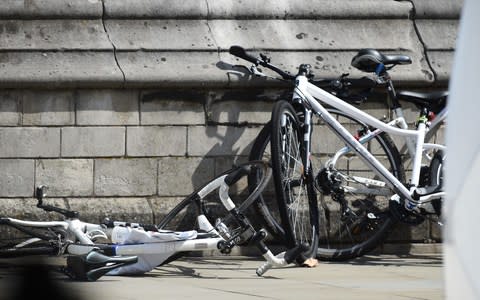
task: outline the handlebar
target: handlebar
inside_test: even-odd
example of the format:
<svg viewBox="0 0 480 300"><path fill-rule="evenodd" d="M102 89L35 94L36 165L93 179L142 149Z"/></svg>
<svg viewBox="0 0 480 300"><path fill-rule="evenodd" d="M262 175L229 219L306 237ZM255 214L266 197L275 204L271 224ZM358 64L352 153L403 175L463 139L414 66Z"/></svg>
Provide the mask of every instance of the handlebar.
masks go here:
<svg viewBox="0 0 480 300"><path fill-rule="evenodd" d="M260 53L260 57L255 57L247 53L246 53L245 49L240 46L230 46L229 53L252 63L256 66L260 65L269 69L275 72L280 75L283 79L288 80L294 80L295 76L289 73L282 70L274 65L270 63L270 59L266 56Z"/></svg>
<svg viewBox="0 0 480 300"><path fill-rule="evenodd" d="M79 212L65 209L57 207L51 205L47 205L43 204L43 199L46 195L46 191L47 187L42 185L38 187L37 187L35 192L35 196L37 200L38 201L36 206L48 212L52 211L63 215L68 218L78 218L79 216Z"/></svg>
<svg viewBox="0 0 480 300"><path fill-rule="evenodd" d="M258 58L247 53L245 49L240 46L230 46L229 53L254 64L250 70L251 73L261 76L266 76L255 67L259 65L269 69L280 75L283 80L292 81L299 75L305 75L311 83L335 95L344 100L352 103L359 104L363 102L367 99L367 95L373 88L377 86L379 82L374 79L365 76L359 79L347 78L349 74L343 74L334 80L326 79L314 80L313 75L310 71L310 65L306 64L299 65L299 71L297 75L292 75L288 72L282 70L271 63L269 58L265 54L260 53ZM364 89L361 93L353 94L350 91L351 86L355 88L360 87Z"/></svg>

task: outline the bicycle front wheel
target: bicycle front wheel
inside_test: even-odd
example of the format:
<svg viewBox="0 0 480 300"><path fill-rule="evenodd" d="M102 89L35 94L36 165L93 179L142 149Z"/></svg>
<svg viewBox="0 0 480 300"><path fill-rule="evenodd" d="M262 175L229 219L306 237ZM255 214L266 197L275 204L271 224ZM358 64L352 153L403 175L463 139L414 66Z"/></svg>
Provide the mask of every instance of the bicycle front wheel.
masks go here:
<svg viewBox="0 0 480 300"><path fill-rule="evenodd" d="M15 224L15 222L8 218L0 218L0 230L2 233L2 237L0 240L0 258L9 258L39 255L58 255L60 250L63 238L65 234L64 230L55 226L45 228L20 225Z"/></svg>
<svg viewBox="0 0 480 300"><path fill-rule="evenodd" d="M306 168L305 163L306 159L303 144L303 134L302 125L292 105L286 101L280 101L275 104L272 113L272 130L271 141L272 169L278 205L286 240L286 245L289 249L300 244L308 245L308 250L303 253L303 259L314 257L317 249L318 241L318 210L313 176L311 168Z"/></svg>

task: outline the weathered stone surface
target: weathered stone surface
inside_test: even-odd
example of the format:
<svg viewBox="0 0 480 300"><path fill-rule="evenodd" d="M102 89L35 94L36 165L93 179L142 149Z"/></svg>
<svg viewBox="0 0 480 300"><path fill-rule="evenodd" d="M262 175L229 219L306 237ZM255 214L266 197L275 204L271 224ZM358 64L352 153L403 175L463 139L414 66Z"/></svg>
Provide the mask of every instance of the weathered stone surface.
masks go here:
<svg viewBox="0 0 480 300"><path fill-rule="evenodd" d="M162 0L141 0L133 2L125 0L105 0L106 16L112 18L156 18L165 19L176 18L181 19L204 18L258 18L275 19L298 18L303 19L314 18L366 18L374 16L380 18L389 18L407 17L412 7L410 3L403 2L371 0L353 1L344 1L341 6L331 1L326 0L313 2L277 1L272 0L259 2L252 0L242 1L238 0L232 1L226 0L204 1L206 2L191 0L174 2ZM375 6L375 10L369 9Z"/></svg>
<svg viewBox="0 0 480 300"><path fill-rule="evenodd" d="M107 30L113 43L118 50L132 50L145 49L152 50L152 49L165 51L182 49L187 50L206 50L215 51L217 47L215 43L206 20L139 20L107 20L106 23Z"/></svg>
<svg viewBox="0 0 480 300"><path fill-rule="evenodd" d="M419 242L423 242L429 239L430 236L429 231L429 222L424 222L419 225L413 226L405 224L398 224L388 236L387 241L392 242L392 241L399 242L403 242L408 241L412 242L414 241Z"/></svg>
<svg viewBox="0 0 480 300"><path fill-rule="evenodd" d="M224 126L193 126L188 128L188 155L195 156L226 156L247 155L255 138L258 133L259 129L255 128Z"/></svg>
<svg viewBox="0 0 480 300"><path fill-rule="evenodd" d="M85 196L91 196L93 193L93 160L81 159L57 159L53 160L37 160L35 168L35 182L37 186L44 185L48 187L48 195L52 197Z"/></svg>
<svg viewBox="0 0 480 300"><path fill-rule="evenodd" d="M427 50L438 50L453 51L455 50L457 34L459 22L458 20L438 20L425 19L421 20L416 20L416 24L421 38Z"/></svg>
<svg viewBox="0 0 480 300"><path fill-rule="evenodd" d="M62 157L102 157L123 156L125 153L125 127L64 127L62 130Z"/></svg>
<svg viewBox="0 0 480 300"><path fill-rule="evenodd" d="M14 20L0 21L0 50L33 50L37 51L60 50L113 50L112 44L109 41L101 20L72 20L66 19L60 20Z"/></svg>
<svg viewBox="0 0 480 300"><path fill-rule="evenodd" d="M0 159L0 169L2 174L0 177L0 197L33 197L34 175L34 160L12 159Z"/></svg>
<svg viewBox="0 0 480 300"><path fill-rule="evenodd" d="M206 183L214 178L214 159L210 158L199 158L181 157L177 158L171 157L159 159L158 174L158 194L161 196L187 196Z"/></svg>
<svg viewBox="0 0 480 300"><path fill-rule="evenodd" d="M123 77L122 73L118 68L114 57L113 52L94 52L90 51L80 52L74 51L60 52L54 51L36 52L16 52L8 51L0 53L0 88L5 87L13 88L11 87L25 88L26 86L33 87L49 88L86 87L97 87L101 86L118 87L123 84Z"/></svg>
<svg viewBox="0 0 480 300"><path fill-rule="evenodd" d="M206 18L208 11L207 2L194 0L174 1L174 2L166 0L140 0L136 1L120 0L104 0L105 12L106 17L113 18L164 18L168 19L173 18L185 19L196 18Z"/></svg>
<svg viewBox="0 0 480 300"><path fill-rule="evenodd" d="M0 126L18 126L21 121L21 115L20 111L21 111L20 105L19 94L8 90L0 91Z"/></svg>
<svg viewBox="0 0 480 300"><path fill-rule="evenodd" d="M82 221L99 224L103 222L105 218L116 221L132 222L148 224L153 224L153 214L147 199L143 198L67 198L70 209L78 211Z"/></svg>
<svg viewBox="0 0 480 300"><path fill-rule="evenodd" d="M150 197L149 201L151 205L154 217L155 224L159 224L170 211L185 198L181 197ZM194 211L197 208L191 207L178 213L176 217L172 220L171 224L167 224L166 229L175 230L190 230L194 229L196 218L195 220Z"/></svg>
<svg viewBox="0 0 480 300"><path fill-rule="evenodd" d="M205 93L200 91L180 89L167 90L157 90L145 91L142 95L140 104L141 120L141 125L198 125L206 123L204 105Z"/></svg>
<svg viewBox="0 0 480 300"><path fill-rule="evenodd" d="M2 127L0 131L0 157L16 157L20 158L25 157L59 157L60 151L60 128L43 128L39 127L31 128L22 128L18 127L10 128Z"/></svg>
<svg viewBox="0 0 480 300"><path fill-rule="evenodd" d="M23 19L61 18L74 18L78 19L85 18L100 18L102 15L102 0L31 0L3 0L2 5L0 8L0 19L15 19L13 18Z"/></svg>
<svg viewBox="0 0 480 300"><path fill-rule="evenodd" d="M143 159L97 159L95 162L94 186L95 196L140 196L155 195L157 188L157 161L154 159L147 158Z"/></svg>
<svg viewBox="0 0 480 300"><path fill-rule="evenodd" d="M37 200L32 198L0 198L0 209L2 213L2 216L6 216L22 220L41 221L57 221L61 219L61 217L59 214L52 212L46 212L41 209L36 207ZM44 198L44 204L56 206L62 208L67 208L65 201L63 199L55 198ZM1 238L4 238L3 234Z"/></svg>
<svg viewBox="0 0 480 300"><path fill-rule="evenodd" d="M124 90L110 89L106 90L102 89L95 89L91 90L80 90L77 92L76 115L76 121L78 125L139 125L139 112L138 103L139 91L135 90Z"/></svg>
<svg viewBox="0 0 480 300"><path fill-rule="evenodd" d="M225 72L217 67L219 60L217 53L209 52L187 52L161 51L149 52L140 51L136 52L117 52L117 59L125 75L127 86L135 87L140 86L152 88L165 87L189 87L193 86L197 87L208 86L226 86L227 84Z"/></svg>
<svg viewBox="0 0 480 300"><path fill-rule="evenodd" d="M416 19L424 18L428 19L449 18L459 18L463 4L463 0L414 0L410 2L412 2L414 6Z"/></svg>
<svg viewBox="0 0 480 300"><path fill-rule="evenodd" d="M186 127L172 126L142 126L138 127L127 127L127 156L184 156L187 148L186 141L186 134L187 130Z"/></svg>
<svg viewBox="0 0 480 300"><path fill-rule="evenodd" d="M294 50L354 50L363 48L396 49L417 49L419 45L412 21L406 20L398 20L392 20L212 20L209 24L216 42L221 49L228 49L232 45L240 45L248 49Z"/></svg>
<svg viewBox="0 0 480 300"><path fill-rule="evenodd" d="M29 91L25 91L22 98L23 114L22 122L24 126L34 125L39 126L64 125L74 125L75 121L74 102L74 92L66 90L53 91L45 90L33 90Z"/></svg>
<svg viewBox="0 0 480 300"><path fill-rule="evenodd" d="M452 69L453 60L454 52L436 51L427 51L429 58L432 67L435 72L437 80L435 84L444 86L448 85L448 83Z"/></svg>

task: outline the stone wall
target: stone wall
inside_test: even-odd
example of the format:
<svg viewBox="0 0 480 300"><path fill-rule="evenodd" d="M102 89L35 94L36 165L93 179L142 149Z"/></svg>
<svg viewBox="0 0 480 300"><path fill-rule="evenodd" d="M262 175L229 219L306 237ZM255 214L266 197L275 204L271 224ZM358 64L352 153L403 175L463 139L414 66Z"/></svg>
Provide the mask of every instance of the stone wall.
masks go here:
<svg viewBox="0 0 480 300"><path fill-rule="evenodd" d="M263 1L261 6L255 0L239 1L95 0L8 0L0 9L0 191L0 206L3 215L33 218L46 218L33 207L34 188L41 184L48 185L51 201L80 211L86 220L98 222L106 216L145 222L157 222L171 206L205 181L239 161L245 161L253 141L263 124L268 121L272 104L284 91L285 85L277 80L252 78L233 65L241 62L227 53L230 45L240 45L254 52L260 50L269 54L275 64L294 73L299 63L311 63L318 78L333 78L348 72L354 77L364 75L350 66L351 57L361 48L377 48L387 53L402 53L412 56L413 65L396 67L392 74L397 87L427 90L447 88L462 1L395 1L373 0L331 1ZM425 224L412 230L402 226L395 238L404 241L440 240L441 236L437 227ZM383 101L371 100L362 107L380 117L389 114ZM413 107L409 118L414 119Z"/></svg>

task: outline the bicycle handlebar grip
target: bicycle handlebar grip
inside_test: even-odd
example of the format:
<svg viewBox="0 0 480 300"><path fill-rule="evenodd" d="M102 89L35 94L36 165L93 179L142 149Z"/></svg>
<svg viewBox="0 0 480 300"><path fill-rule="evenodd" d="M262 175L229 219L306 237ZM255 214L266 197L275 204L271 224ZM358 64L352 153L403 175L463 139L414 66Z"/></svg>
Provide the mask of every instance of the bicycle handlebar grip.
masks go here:
<svg viewBox="0 0 480 300"><path fill-rule="evenodd" d="M244 166L240 167L236 170L232 171L232 173L231 173L225 177L224 182L229 186L233 185L235 183L250 172L250 168L247 166Z"/></svg>
<svg viewBox="0 0 480 300"><path fill-rule="evenodd" d="M256 58L246 53L245 49L243 47L239 46L231 46L229 50L229 53L233 55L248 61L253 63L256 64L258 63L258 58Z"/></svg>

